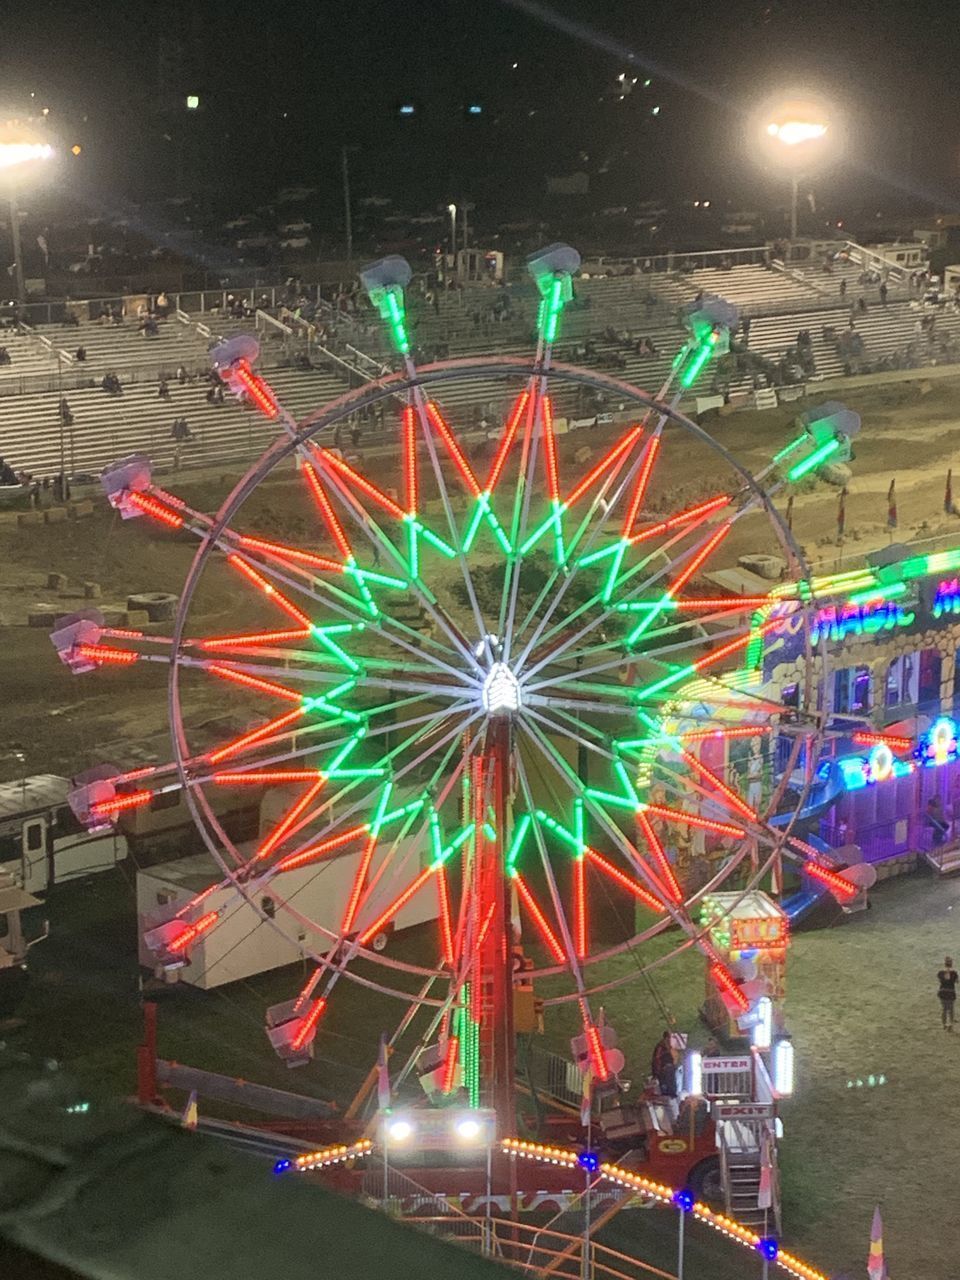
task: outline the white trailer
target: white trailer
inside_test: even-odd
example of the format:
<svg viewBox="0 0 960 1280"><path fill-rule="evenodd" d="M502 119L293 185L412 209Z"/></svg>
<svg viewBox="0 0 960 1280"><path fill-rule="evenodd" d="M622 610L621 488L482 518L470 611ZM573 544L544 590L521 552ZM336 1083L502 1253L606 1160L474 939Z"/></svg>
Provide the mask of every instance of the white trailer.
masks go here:
<svg viewBox="0 0 960 1280"><path fill-rule="evenodd" d="M201 907L184 918L188 922L198 914L216 911L222 913L215 927L202 935L190 948L188 965L168 976L206 990L303 960L305 953L328 954L335 942L321 930L338 934L361 857L363 841L357 848L285 874L256 892L257 910L231 886L208 893ZM142 966L153 969L157 960L144 944L144 935L180 912L196 895L221 879L223 873L209 854L197 854L137 872L139 958ZM386 840L372 858L368 881L373 887L357 921L360 928L374 921L418 874L428 853L399 842L381 876L376 878L392 846ZM390 933L437 919L439 911L438 891L432 877L369 945L379 950L388 945ZM252 846L240 846L240 853L252 852Z"/></svg>
<svg viewBox="0 0 960 1280"><path fill-rule="evenodd" d="M89 832L74 816L67 799L71 786L69 779L57 775L42 774L0 784L0 873L6 873L29 894L42 894L55 885L111 868L127 856L127 843L124 836L115 832Z"/></svg>

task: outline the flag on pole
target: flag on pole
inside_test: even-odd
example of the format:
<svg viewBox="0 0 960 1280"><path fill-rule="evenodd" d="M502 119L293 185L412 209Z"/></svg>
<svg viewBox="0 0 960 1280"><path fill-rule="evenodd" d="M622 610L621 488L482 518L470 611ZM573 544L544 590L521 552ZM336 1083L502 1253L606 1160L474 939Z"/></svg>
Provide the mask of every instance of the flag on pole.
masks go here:
<svg viewBox="0 0 960 1280"><path fill-rule="evenodd" d="M793 519L794 495L791 493L788 498L785 516L786 524L789 531L792 532L793 528Z"/></svg>
<svg viewBox="0 0 960 1280"><path fill-rule="evenodd" d="M887 1274L883 1250L883 1237L882 1220L879 1206L876 1206L871 1227L871 1237L867 1265L869 1280L886 1280Z"/></svg>
<svg viewBox="0 0 960 1280"><path fill-rule="evenodd" d="M591 1122L592 1108L592 1072L588 1070L583 1073L582 1086L582 1093L580 1115L581 1127L588 1128Z"/></svg>
<svg viewBox="0 0 960 1280"><path fill-rule="evenodd" d="M198 1120L198 1098L197 1091L193 1090L190 1094L186 1105L181 1117L181 1126L187 1129L194 1130L197 1128Z"/></svg>
<svg viewBox="0 0 960 1280"><path fill-rule="evenodd" d="M946 480L944 499L944 514L955 514L952 491L952 469L948 469Z"/></svg>
<svg viewBox="0 0 960 1280"><path fill-rule="evenodd" d="M391 1091L388 1064L388 1052L386 1034L381 1034L378 1051L377 1070L377 1085L378 1109L384 1111L389 1109L391 1101Z"/></svg>
<svg viewBox="0 0 960 1280"><path fill-rule="evenodd" d="M887 499L888 510L887 517L887 526L888 530L895 530L898 525L898 517L897 504L895 490L895 479L892 479L888 490Z"/></svg>
<svg viewBox="0 0 960 1280"><path fill-rule="evenodd" d="M846 507L847 490L845 486L841 490L839 497L837 516L837 536L838 542L843 540L845 529Z"/></svg>

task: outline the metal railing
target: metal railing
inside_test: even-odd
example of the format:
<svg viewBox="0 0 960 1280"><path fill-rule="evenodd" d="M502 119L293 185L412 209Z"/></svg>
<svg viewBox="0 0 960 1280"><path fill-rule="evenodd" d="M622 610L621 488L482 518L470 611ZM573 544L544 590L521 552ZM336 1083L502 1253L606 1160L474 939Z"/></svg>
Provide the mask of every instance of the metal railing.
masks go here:
<svg viewBox="0 0 960 1280"><path fill-rule="evenodd" d="M702 1061L702 1096L712 1101L721 1098L736 1099L752 1099L754 1090L754 1055L750 1054L732 1056L718 1056L704 1057Z"/></svg>
<svg viewBox="0 0 960 1280"><path fill-rule="evenodd" d="M448 1220L425 1217L406 1219L410 1223L462 1246L468 1247L527 1273L543 1276L567 1277L571 1280L647 1280L651 1276L661 1280L676 1280L675 1274L592 1240L585 1242L584 1236L497 1218L482 1220L468 1219L449 1232L445 1230Z"/></svg>

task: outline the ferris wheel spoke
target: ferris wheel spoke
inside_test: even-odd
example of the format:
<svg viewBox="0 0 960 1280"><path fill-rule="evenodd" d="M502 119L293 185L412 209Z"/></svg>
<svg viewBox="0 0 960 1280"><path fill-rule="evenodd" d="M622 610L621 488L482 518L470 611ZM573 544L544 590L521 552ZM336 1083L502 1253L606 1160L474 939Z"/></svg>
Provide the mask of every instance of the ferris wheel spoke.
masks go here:
<svg viewBox="0 0 960 1280"><path fill-rule="evenodd" d="M413 568L370 516L351 490L346 475L359 482L362 493L369 488L376 492L388 506L388 513L402 525L407 523L406 514L398 504L328 451L318 454L316 460L353 517L375 545L382 545L411 578L411 584L415 589L420 604L451 643L450 654L474 663L473 656L465 637L452 621L423 582L422 577L413 573ZM424 539L437 545L448 558L456 558L457 551L441 540L418 521L417 526ZM313 470L317 494L322 494L332 517L336 519L322 485ZM432 647L440 647L434 637L426 637ZM383 614L378 610L377 619L383 628ZM394 619L387 619L391 626L398 625ZM350 555L355 561L351 548Z"/></svg>
<svg viewBox="0 0 960 1280"><path fill-rule="evenodd" d="M517 660L517 667L522 666L558 608L576 577L579 563L590 551L597 539L602 536L609 521L613 519L622 496L644 466L644 462L654 448L652 439L647 442L647 448L636 457L621 478L619 473L643 430L642 426L633 428L572 492L566 503L567 507L573 506L586 490L587 482L599 468L610 468L606 479L597 491L589 508L568 545L567 562L555 566L517 631L518 637L523 636L534 619L538 619L537 625ZM588 531L589 536L580 556L574 560L574 555ZM609 502L605 500L609 486L615 482L617 486ZM540 610L546 601L547 606L540 617ZM600 519L595 519L599 509Z"/></svg>
<svg viewBox="0 0 960 1280"><path fill-rule="evenodd" d="M456 715L456 708L451 712L446 712L418 728L382 758L378 767L381 771L380 777L386 776L394 757L407 755L431 731L451 718L455 721L453 727L438 741L429 745L417 755L392 772L392 781L396 784L463 732L480 713L464 721L462 717L465 707ZM350 794L363 779L351 779L337 794L329 796L320 809L301 814L288 834L295 834L317 820L325 810L331 809ZM357 799L353 799L339 815L337 827L352 821L364 809L369 807L369 792ZM294 849L289 855L291 859L308 855L312 850L318 858L324 856L326 849L317 850L316 841L309 841ZM359 827L351 826L347 830L359 832Z"/></svg>
<svg viewBox="0 0 960 1280"><path fill-rule="evenodd" d="M602 802L593 796L590 789L579 778L575 772L537 725L525 719L523 726L527 733L540 745L543 756L566 783L576 797L583 801L586 809L592 814L608 838L612 840L631 868L640 878L646 888L656 897L662 899L671 918L686 932L691 932L693 927L682 905L670 902L657 878L618 825L613 821Z"/></svg>

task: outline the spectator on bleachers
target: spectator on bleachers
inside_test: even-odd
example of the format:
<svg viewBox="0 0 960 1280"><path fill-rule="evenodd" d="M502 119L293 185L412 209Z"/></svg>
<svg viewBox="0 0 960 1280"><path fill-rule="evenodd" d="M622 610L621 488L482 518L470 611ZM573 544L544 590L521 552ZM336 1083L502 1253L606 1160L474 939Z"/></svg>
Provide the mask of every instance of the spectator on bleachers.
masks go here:
<svg viewBox="0 0 960 1280"><path fill-rule="evenodd" d="M19 482L16 474L11 466L7 463L3 457L0 457L0 485L5 486L17 485Z"/></svg>
<svg viewBox="0 0 960 1280"><path fill-rule="evenodd" d="M155 308L157 316L161 319L166 319L169 313L170 307L170 303L165 291L161 290L156 299Z"/></svg>
<svg viewBox="0 0 960 1280"><path fill-rule="evenodd" d="M749 345L749 338L751 322L751 316L743 316L741 320L741 329L742 339L744 346Z"/></svg>
<svg viewBox="0 0 960 1280"><path fill-rule="evenodd" d="M638 341L636 345L636 354L640 356L656 356L658 352L653 343L652 338L643 335Z"/></svg>
<svg viewBox="0 0 960 1280"><path fill-rule="evenodd" d="M159 377L158 388L158 398L168 402L171 400L171 394L167 380L162 375Z"/></svg>
<svg viewBox="0 0 960 1280"><path fill-rule="evenodd" d="M75 355L75 360L80 363L85 362L87 357L86 348L82 345L77 348Z"/></svg>
<svg viewBox="0 0 960 1280"><path fill-rule="evenodd" d="M886 308L887 305L888 287L885 281L881 281L879 288L879 294L881 305Z"/></svg>
<svg viewBox="0 0 960 1280"><path fill-rule="evenodd" d="M179 443L185 442L191 440L193 436L186 418L182 416L174 420L171 430L171 435L174 440Z"/></svg>
<svg viewBox="0 0 960 1280"><path fill-rule="evenodd" d="M69 310L64 314L63 322L66 326L79 327L80 322L79 317L75 311Z"/></svg>
<svg viewBox="0 0 960 1280"><path fill-rule="evenodd" d="M865 298L861 295L858 299L857 303L857 307L860 312L863 313L867 312L868 306Z"/></svg>
<svg viewBox="0 0 960 1280"><path fill-rule="evenodd" d="M101 389L107 394L116 396L122 394L122 387L119 378L115 372L109 372L103 376L101 383Z"/></svg>
<svg viewBox="0 0 960 1280"><path fill-rule="evenodd" d="M841 299L845 299L847 291L847 283L846 279L841 279L839 287L839 293Z"/></svg>
<svg viewBox="0 0 960 1280"><path fill-rule="evenodd" d="M176 374L177 380L180 385L185 385L188 381L188 374L184 365L180 364L177 369Z"/></svg>
<svg viewBox="0 0 960 1280"><path fill-rule="evenodd" d="M65 397L61 397L59 407L59 412L60 418L64 426L68 427L72 425L74 421L74 415Z"/></svg>
<svg viewBox="0 0 960 1280"><path fill-rule="evenodd" d="M145 339L159 336L159 326L157 321L152 315L145 315L138 325L138 331L142 332Z"/></svg>
<svg viewBox="0 0 960 1280"><path fill-rule="evenodd" d="M0 349L0 366L9 366L12 362L8 349L4 345Z"/></svg>

